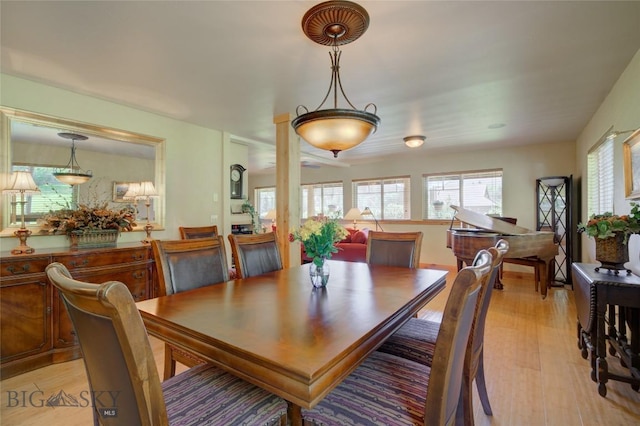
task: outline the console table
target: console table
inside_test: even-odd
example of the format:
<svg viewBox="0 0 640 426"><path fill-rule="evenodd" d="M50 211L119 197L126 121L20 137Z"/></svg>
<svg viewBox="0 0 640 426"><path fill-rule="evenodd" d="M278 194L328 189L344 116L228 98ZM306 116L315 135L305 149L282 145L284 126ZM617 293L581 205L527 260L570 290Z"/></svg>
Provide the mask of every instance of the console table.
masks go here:
<svg viewBox="0 0 640 426"><path fill-rule="evenodd" d="M0 330L2 337L0 344L0 378L4 379L51 364L78 358L81 354L72 324L56 289L48 281L45 271L46 266L52 262L60 262L68 268L74 278L86 282L100 283L111 280L121 281L127 285L136 301L154 297L157 293L155 274L150 246L137 243L124 244L111 248L71 250L67 248L53 249L38 249L35 253L24 255L12 255L8 252L0 252Z"/></svg>
<svg viewBox="0 0 640 426"><path fill-rule="evenodd" d="M584 358L590 355L592 371L591 378L598 383L598 391L601 396L606 396L606 384L609 379L629 383L636 392L640 389L640 277L632 274L621 274L617 275L602 269L596 273L597 264L573 263L572 267L576 306L578 313L578 344ZM622 366L628 369L629 374L624 376L610 373L606 357L606 345L609 341L609 354L618 355ZM627 326L630 331L630 338L627 332Z"/></svg>

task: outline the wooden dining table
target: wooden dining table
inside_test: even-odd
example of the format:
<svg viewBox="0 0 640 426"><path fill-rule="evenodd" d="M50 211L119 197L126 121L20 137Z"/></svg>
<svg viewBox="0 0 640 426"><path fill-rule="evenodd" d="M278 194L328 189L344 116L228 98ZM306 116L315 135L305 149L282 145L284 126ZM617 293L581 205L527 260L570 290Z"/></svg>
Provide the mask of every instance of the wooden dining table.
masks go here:
<svg viewBox="0 0 640 426"><path fill-rule="evenodd" d="M445 287L447 271L431 269L417 269L372 265L356 262L330 261L331 272L328 287L316 289L310 283L308 263L274 272L138 302L138 307L149 334L193 353L248 381L289 401L290 424L301 424L301 407L312 408L346 377L373 351Z"/></svg>

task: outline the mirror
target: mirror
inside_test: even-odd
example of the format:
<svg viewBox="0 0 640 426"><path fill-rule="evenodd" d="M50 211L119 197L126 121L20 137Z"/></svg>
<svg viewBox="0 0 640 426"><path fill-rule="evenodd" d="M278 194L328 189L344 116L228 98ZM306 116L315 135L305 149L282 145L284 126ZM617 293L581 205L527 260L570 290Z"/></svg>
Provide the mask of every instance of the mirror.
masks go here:
<svg viewBox="0 0 640 426"><path fill-rule="evenodd" d="M2 131L0 137L0 160L1 188L6 187L12 170L26 170L32 173L41 192L33 197L25 197L25 222L35 235L41 235L38 221L45 213L80 204L95 206L107 203L110 209L119 210L128 205L137 209L136 230L143 230L147 220L147 211L144 201L124 200L122 196L129 182L152 181L159 196L151 200L148 217L155 229L162 229L164 225L164 139L117 129L103 127L0 106L0 122ZM87 183L71 186L58 182L52 174L57 169L64 169L71 159L72 141L57 134L65 132L83 135L88 139L75 141L77 162L83 171L91 171L93 176ZM0 235L11 235L20 224L20 211L14 196L2 195L3 199L0 226Z"/></svg>

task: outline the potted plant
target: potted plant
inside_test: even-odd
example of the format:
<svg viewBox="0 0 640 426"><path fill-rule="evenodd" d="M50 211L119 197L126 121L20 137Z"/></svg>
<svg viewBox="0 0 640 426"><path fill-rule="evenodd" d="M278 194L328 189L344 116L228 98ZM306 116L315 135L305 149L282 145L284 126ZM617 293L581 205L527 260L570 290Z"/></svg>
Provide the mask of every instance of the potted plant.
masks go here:
<svg viewBox="0 0 640 426"><path fill-rule="evenodd" d="M611 212L607 212L597 215L591 215L587 223L578 223L578 233L585 233L589 236L594 238L596 243L596 259L601 263L603 268L614 270L616 271L625 269L623 265L629 261L628 250L628 239L631 234L640 234L640 205L633 202L631 204L631 212L627 215L615 215Z"/></svg>
<svg viewBox="0 0 640 426"><path fill-rule="evenodd" d="M65 234L71 239L71 248L82 248L111 247L116 245L118 235L122 230L131 231L136 225L134 221L135 211L131 206L116 211L107 208L107 203L97 206L91 206L80 204L77 209L62 209L48 213L44 218L43 232L54 234Z"/></svg>

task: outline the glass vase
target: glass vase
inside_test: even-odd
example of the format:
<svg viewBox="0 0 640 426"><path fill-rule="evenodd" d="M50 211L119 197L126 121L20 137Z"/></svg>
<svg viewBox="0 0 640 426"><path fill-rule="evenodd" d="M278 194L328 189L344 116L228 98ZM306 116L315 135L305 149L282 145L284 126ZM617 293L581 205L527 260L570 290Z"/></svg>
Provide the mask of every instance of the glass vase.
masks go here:
<svg viewBox="0 0 640 426"><path fill-rule="evenodd" d="M314 259L314 261L310 263L309 272L312 285L316 288L321 288L327 285L330 273L330 269L329 264L326 258L318 258L321 260ZM316 262L320 263L319 267Z"/></svg>

